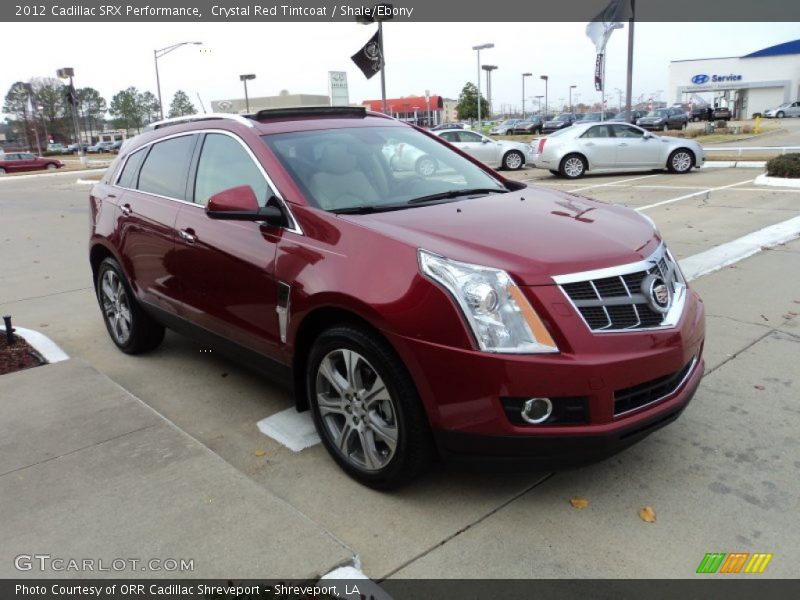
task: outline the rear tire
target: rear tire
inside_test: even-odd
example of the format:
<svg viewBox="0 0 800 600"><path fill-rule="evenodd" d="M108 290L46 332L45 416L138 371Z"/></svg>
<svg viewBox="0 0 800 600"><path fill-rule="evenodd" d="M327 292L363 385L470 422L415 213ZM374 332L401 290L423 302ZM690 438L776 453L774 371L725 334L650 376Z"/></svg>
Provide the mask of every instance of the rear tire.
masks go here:
<svg viewBox="0 0 800 600"><path fill-rule="evenodd" d="M347 474L366 486L384 490L398 487L413 480L428 468L434 455L434 448L427 418L413 381L391 346L378 334L368 329L350 325L339 325L324 331L314 342L307 361L306 388L317 432L330 455Z"/></svg>
<svg viewBox="0 0 800 600"><path fill-rule="evenodd" d="M517 150L513 150L508 152L504 155L502 163L504 168L510 170L518 170L524 167L525 163L525 159L521 152L515 151Z"/></svg>
<svg viewBox="0 0 800 600"><path fill-rule="evenodd" d="M688 173L694 165L694 156L692 152L685 148L679 148L672 152L669 157L667 163L668 170L672 173L681 174Z"/></svg>
<svg viewBox="0 0 800 600"><path fill-rule="evenodd" d="M136 354L149 351L157 347L163 340L165 329L144 311L137 302L118 262L112 258L107 258L101 262L98 269L96 283L96 293L106 327L112 340L121 351L130 354Z"/></svg>
<svg viewBox="0 0 800 600"><path fill-rule="evenodd" d="M669 125L665 123L662 128L663 133L664 132L668 132L669 130Z"/></svg>
<svg viewBox="0 0 800 600"><path fill-rule="evenodd" d="M0 167L0 175L5 175L7 172L5 168Z"/></svg>
<svg viewBox="0 0 800 600"><path fill-rule="evenodd" d="M570 179L576 179L582 177L585 173L587 169L586 160L581 156L577 154L569 154L562 159L559 169L559 174L563 177Z"/></svg>

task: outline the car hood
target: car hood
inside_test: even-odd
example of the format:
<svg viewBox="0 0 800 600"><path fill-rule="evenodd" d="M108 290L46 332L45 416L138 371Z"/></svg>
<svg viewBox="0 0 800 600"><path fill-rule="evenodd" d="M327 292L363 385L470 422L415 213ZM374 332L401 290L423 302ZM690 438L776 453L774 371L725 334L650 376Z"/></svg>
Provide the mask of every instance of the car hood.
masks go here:
<svg viewBox="0 0 800 600"><path fill-rule="evenodd" d="M546 121L543 126L550 127L560 127L565 125L565 122L560 121L550 120L551 121Z"/></svg>
<svg viewBox="0 0 800 600"><path fill-rule="evenodd" d="M650 123L655 122L662 121L666 118L664 117L643 117L639 118L638 122Z"/></svg>
<svg viewBox="0 0 800 600"><path fill-rule="evenodd" d="M507 270L518 283L525 285L542 285L553 284L552 276L607 267L639 261L650 255L660 242L652 226L633 210L557 191L532 187L518 191L403 210L365 215L343 215L339 217L414 247L422 248L455 260Z"/></svg>

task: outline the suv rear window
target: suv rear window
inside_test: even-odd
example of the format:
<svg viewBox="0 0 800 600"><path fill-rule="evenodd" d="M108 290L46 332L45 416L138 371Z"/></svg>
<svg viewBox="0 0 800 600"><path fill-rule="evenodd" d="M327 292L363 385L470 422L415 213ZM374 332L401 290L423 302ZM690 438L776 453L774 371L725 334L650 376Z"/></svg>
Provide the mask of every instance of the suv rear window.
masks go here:
<svg viewBox="0 0 800 600"><path fill-rule="evenodd" d="M187 135L154 143L141 169L138 188L141 191L177 199L185 200L186 178L196 137L195 135Z"/></svg>
<svg viewBox="0 0 800 600"><path fill-rule="evenodd" d="M138 170L147 152L147 148L143 148L131 154L126 161L117 183L121 187L135 189Z"/></svg>

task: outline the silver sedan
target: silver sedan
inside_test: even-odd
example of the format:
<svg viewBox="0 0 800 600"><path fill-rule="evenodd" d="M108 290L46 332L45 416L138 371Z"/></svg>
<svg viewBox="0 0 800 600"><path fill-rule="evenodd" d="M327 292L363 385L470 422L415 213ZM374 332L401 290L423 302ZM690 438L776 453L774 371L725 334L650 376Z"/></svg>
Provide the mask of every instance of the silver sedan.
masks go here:
<svg viewBox="0 0 800 600"><path fill-rule="evenodd" d="M510 170L522 169L526 164L530 163L533 156L533 150L531 146L520 142L504 141L498 141L476 132L461 130L446 130L432 132L474 158L494 168L502 168Z"/></svg>
<svg viewBox="0 0 800 600"><path fill-rule="evenodd" d="M555 132L546 137L533 142L534 156L532 161L535 167L549 170L554 174L569 178L582 177L585 173L642 170L667 169L673 173L686 173L695 167L700 168L705 163L705 155L701 146L693 140L654 135L635 125L613 122L577 124Z"/></svg>

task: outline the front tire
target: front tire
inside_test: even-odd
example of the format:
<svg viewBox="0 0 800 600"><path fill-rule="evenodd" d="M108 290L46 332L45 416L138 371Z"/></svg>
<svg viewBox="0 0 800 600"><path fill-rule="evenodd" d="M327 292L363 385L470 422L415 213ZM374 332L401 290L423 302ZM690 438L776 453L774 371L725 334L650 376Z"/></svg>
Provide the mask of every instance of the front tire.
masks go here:
<svg viewBox="0 0 800 600"><path fill-rule="evenodd" d="M111 258L107 258L99 265L96 282L96 293L106 327L112 340L119 349L128 354L136 354L146 352L155 348L162 342L165 332L164 327L153 320L139 305L136 301L119 263Z"/></svg>
<svg viewBox="0 0 800 600"><path fill-rule="evenodd" d="M437 164L435 160L427 156L422 156L415 162L415 172L422 177L429 177L435 174L437 170Z"/></svg>
<svg viewBox="0 0 800 600"><path fill-rule="evenodd" d="M378 489L396 488L419 476L429 465L433 456L433 446L426 416L413 381L395 352L383 338L368 329L349 325L340 325L324 331L313 344L307 363L306 386L316 428L329 454L346 473L364 485Z"/></svg>
<svg viewBox="0 0 800 600"><path fill-rule="evenodd" d="M524 166L525 162L524 156L519 151L512 150L505 154L503 158L503 167L508 170L519 170Z"/></svg>
<svg viewBox="0 0 800 600"><path fill-rule="evenodd" d="M7 172L5 168L0 167L0 175L5 175Z"/></svg>
<svg viewBox="0 0 800 600"><path fill-rule="evenodd" d="M680 174L688 173L692 168L694 164L694 155L690 150L683 148L679 148L671 153L668 159L667 166L668 170L673 173Z"/></svg>
<svg viewBox="0 0 800 600"><path fill-rule="evenodd" d="M665 123L662 128L663 133L664 132L668 132L669 130L669 125Z"/></svg>
<svg viewBox="0 0 800 600"><path fill-rule="evenodd" d="M781 111L776 114L776 117L780 119L785 117L785 113L782 111Z"/></svg>
<svg viewBox="0 0 800 600"><path fill-rule="evenodd" d="M53 170L57 169L57 165L53 163L49 163L46 165L46 169L49 170Z"/></svg>
<svg viewBox="0 0 800 600"><path fill-rule="evenodd" d="M559 174L563 177L570 179L576 179L581 177L585 174L587 167L585 159L581 156L577 154L569 154L562 159L559 170Z"/></svg>

